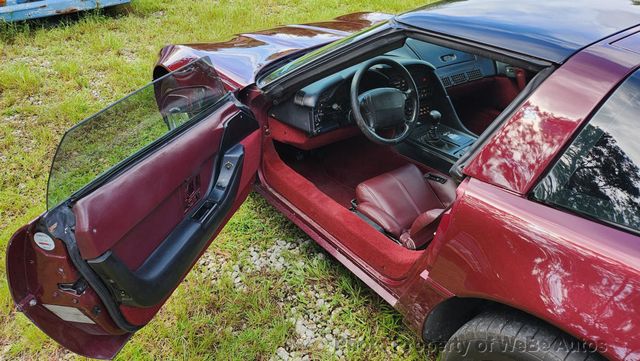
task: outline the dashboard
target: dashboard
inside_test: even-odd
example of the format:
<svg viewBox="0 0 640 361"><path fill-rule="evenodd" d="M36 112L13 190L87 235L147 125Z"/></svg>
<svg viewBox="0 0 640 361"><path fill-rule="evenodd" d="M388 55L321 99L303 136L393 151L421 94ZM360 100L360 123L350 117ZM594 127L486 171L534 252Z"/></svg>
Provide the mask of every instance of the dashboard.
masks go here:
<svg viewBox="0 0 640 361"><path fill-rule="evenodd" d="M418 40L409 38L403 46L384 54L401 64L408 70L416 84L419 94L419 118L410 135L401 146L414 158L440 165L445 170L470 149L477 139L476 135L466 128L460 119L447 92L462 85L482 79L500 76L515 78L508 64L492 59ZM309 139L338 129L355 126L355 120L351 115L351 101L350 90L353 77L364 64L359 64L345 69L317 81L297 91L292 97L270 109L270 115L281 122L304 132ZM360 93L377 88L392 87L401 90L407 90L408 86L403 77L388 65L376 65L368 70L360 82ZM431 110L436 110L442 115L436 128L430 114ZM408 102L405 108L407 115L413 114L412 102Z"/></svg>
<svg viewBox="0 0 640 361"><path fill-rule="evenodd" d="M350 94L351 80L361 66L357 65L346 69L314 83L300 90L289 100L272 108L270 112L271 116L281 121L305 132L310 136L314 136L356 123L351 116ZM415 59L396 59L410 72L417 86L420 100L419 120L424 122L433 106L449 105L446 95L446 91L435 72L435 68L427 62ZM386 65L378 65L368 70L361 82L360 89L362 93L372 89L384 87L391 87L407 91L408 85L402 76ZM413 111L409 102L406 110L409 116Z"/></svg>
<svg viewBox="0 0 640 361"><path fill-rule="evenodd" d="M420 100L419 122L427 123L430 110L438 110L442 115L442 123L465 133L469 132L461 123L447 94L447 89L458 85L501 74L507 74L503 64L488 58L414 39L408 38L403 46L384 54L403 64L412 76L419 90ZM305 132L310 138L336 129L354 124L350 111L350 92L351 80L362 65L358 64L331 75L299 90L293 97L271 109L270 115L280 121ZM371 68L363 78L361 85L361 92L380 87L392 87L406 91L407 85L399 74L395 74L390 67L382 65ZM414 111L409 106L407 113Z"/></svg>

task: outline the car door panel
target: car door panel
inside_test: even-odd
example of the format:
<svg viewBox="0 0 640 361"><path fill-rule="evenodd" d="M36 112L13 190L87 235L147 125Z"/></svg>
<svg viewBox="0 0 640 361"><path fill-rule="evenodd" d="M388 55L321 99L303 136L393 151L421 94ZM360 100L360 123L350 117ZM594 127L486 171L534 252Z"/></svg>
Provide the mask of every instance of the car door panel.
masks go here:
<svg viewBox="0 0 640 361"><path fill-rule="evenodd" d="M7 250L7 276L14 301L19 309L48 335L73 352L95 358L113 358L134 332L151 320L249 193L255 180L261 152L261 134L258 123L250 112L236 101L232 94L227 94L206 114L172 133L169 137L137 154L130 163L119 169L92 189L55 207L15 233ZM36 233L51 240L44 248L38 243Z"/></svg>
<svg viewBox="0 0 640 361"><path fill-rule="evenodd" d="M250 123L243 128L251 133L257 129L257 122L243 113L237 113L237 108L232 104L213 114L179 138L137 164L125 173L76 203L73 210L77 220L75 236L81 255L106 283L121 305L156 308L177 284L196 258L235 202L240 190L250 186L248 179L241 180L245 150L243 144L236 144L226 151L219 166L215 155L225 149L224 138L234 136L226 130L238 123ZM104 209L122 216L116 218L103 216ZM253 153L257 152L257 144L249 144ZM212 183L215 171L217 182ZM220 150L211 144L220 144ZM255 173L255 169L249 169L248 173ZM195 183L197 187L187 191ZM222 123L216 119L226 119Z"/></svg>
<svg viewBox="0 0 640 361"><path fill-rule="evenodd" d="M127 252L128 248L118 252L129 267L138 267L142 261L183 217L186 210L184 187L190 179L200 179L198 189L193 189L194 193L204 194L212 176L214 159L219 150L211 144L220 144L224 128L217 118L225 116L223 112L229 112L236 107L231 104L225 107L187 131L176 140L166 145L99 189L78 201L72 208L77 220L75 235L81 255L85 259L93 259L102 255L108 250L122 244L136 247L138 252ZM148 249L139 249L142 245L134 241L143 235L134 232L138 229L143 229L145 238L143 244ZM120 217L101 217L104 210L117 213Z"/></svg>
<svg viewBox="0 0 640 361"><path fill-rule="evenodd" d="M217 229L234 202L238 192L240 174L243 165L244 151L243 146L239 145L227 152L223 158L223 165L217 181L213 184L201 203L186 215L153 250L139 267L130 268L115 251L109 250L99 257L87 261L92 269L111 286L113 292L120 303L128 306L149 307L156 305L177 285L184 274L204 248L205 244Z"/></svg>

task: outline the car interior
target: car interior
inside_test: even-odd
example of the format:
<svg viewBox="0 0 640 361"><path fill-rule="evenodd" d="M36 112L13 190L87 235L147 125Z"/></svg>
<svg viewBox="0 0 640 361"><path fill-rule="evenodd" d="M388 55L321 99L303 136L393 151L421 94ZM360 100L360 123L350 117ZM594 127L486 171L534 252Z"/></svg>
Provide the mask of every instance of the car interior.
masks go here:
<svg viewBox="0 0 640 361"><path fill-rule="evenodd" d="M452 165L471 148L478 138L524 89L536 73L494 59L409 38L402 47L334 73L297 91L294 96L272 107L269 112L269 128L273 142L265 147L263 170L272 187L331 234L375 268L389 278L399 279L432 240L441 218L455 200L457 183L447 174Z"/></svg>

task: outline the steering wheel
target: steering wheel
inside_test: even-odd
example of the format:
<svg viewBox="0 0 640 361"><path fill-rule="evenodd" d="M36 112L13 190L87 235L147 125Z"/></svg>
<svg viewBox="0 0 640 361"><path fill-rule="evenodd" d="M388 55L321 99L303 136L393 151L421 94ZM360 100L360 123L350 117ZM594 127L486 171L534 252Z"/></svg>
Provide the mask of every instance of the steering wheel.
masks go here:
<svg viewBox="0 0 640 361"><path fill-rule="evenodd" d="M367 138L376 143L383 144L397 144L405 140L410 134L413 127L418 122L419 112L419 101L418 90L412 77L406 68L398 62L390 58L375 58L363 64L352 80L350 91L352 116L354 117L357 124ZM404 91L390 87L375 88L360 94L360 84L368 70L377 65L385 65L389 66L404 79L409 89ZM379 134L380 131L394 131L392 137L387 137ZM407 103L413 104L411 115L407 117L406 111Z"/></svg>

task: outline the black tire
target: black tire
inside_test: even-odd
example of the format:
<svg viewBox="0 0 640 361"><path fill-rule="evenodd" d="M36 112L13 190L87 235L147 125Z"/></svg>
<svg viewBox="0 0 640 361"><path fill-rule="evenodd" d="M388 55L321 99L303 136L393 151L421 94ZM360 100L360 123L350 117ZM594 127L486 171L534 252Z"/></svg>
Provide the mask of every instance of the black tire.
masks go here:
<svg viewBox="0 0 640 361"><path fill-rule="evenodd" d="M521 312L507 309L484 311L464 325L449 339L442 353L441 361L604 361L605 359L595 351L573 337L557 329L550 325Z"/></svg>

